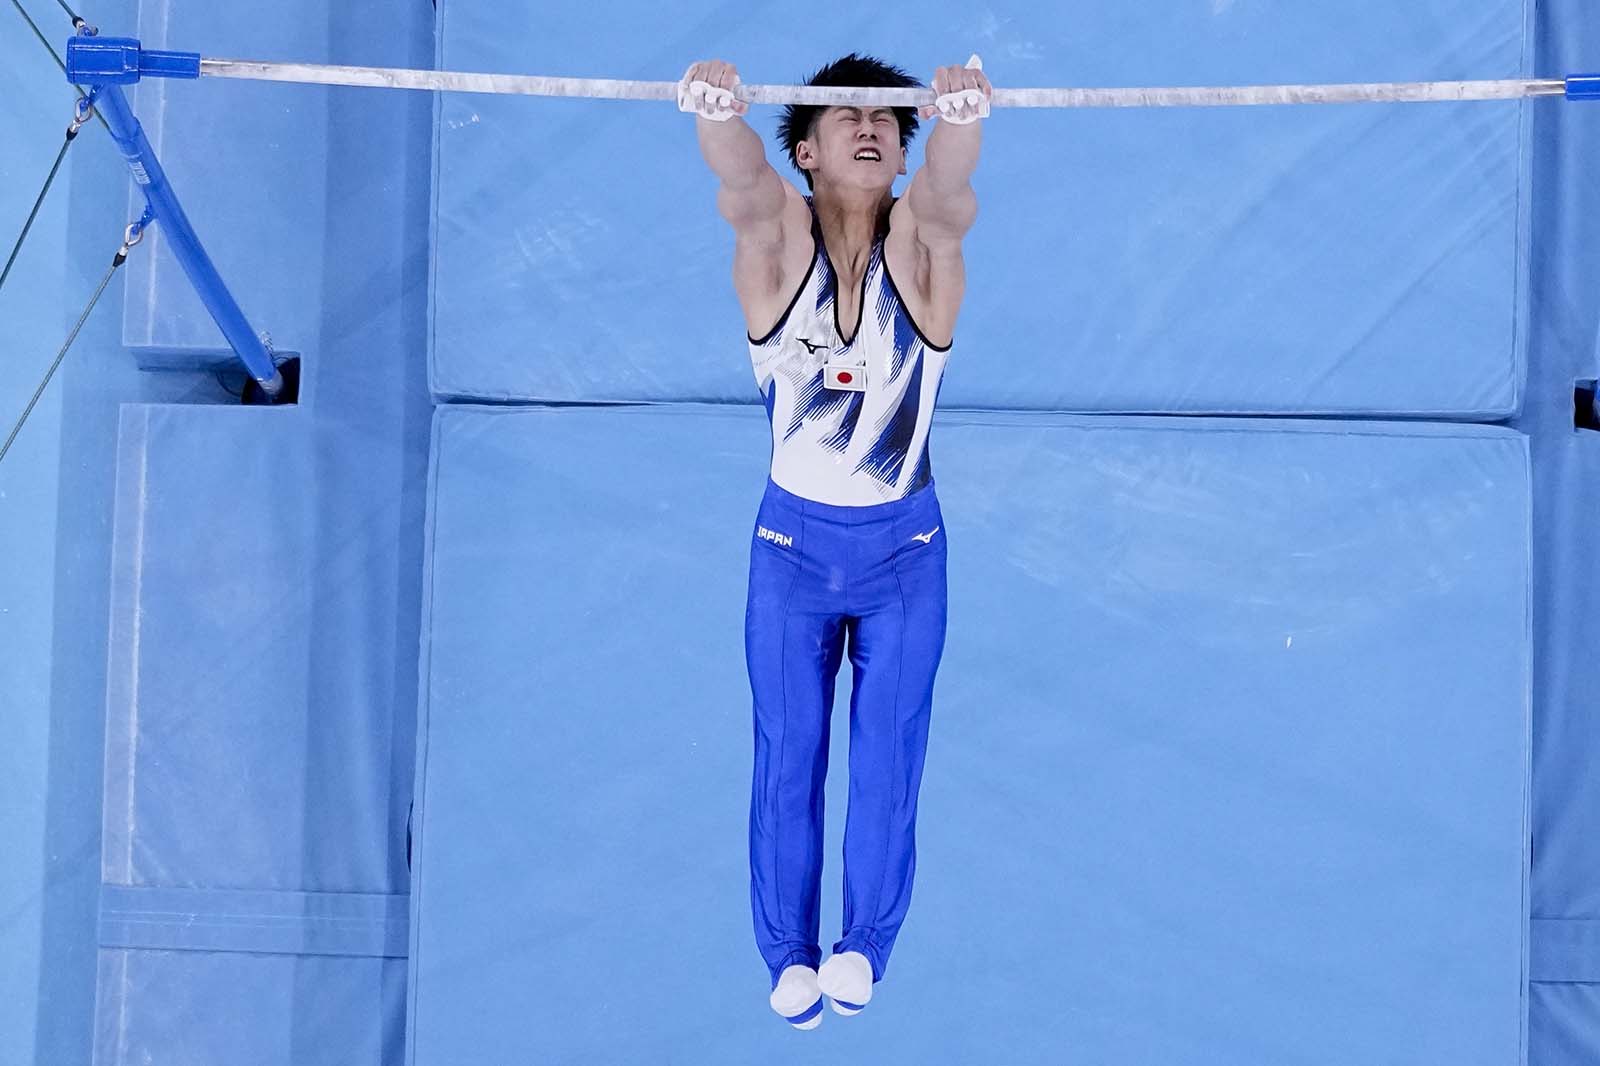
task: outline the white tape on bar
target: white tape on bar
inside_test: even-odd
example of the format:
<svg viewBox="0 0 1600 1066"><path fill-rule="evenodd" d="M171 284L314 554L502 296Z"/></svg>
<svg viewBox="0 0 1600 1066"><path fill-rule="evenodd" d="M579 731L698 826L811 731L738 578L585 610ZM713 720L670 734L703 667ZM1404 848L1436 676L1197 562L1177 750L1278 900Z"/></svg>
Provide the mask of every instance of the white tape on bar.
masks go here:
<svg viewBox="0 0 1600 1066"><path fill-rule="evenodd" d="M1565 80L1499 80L1316 85L1277 85L1228 87L1087 89L1058 88L994 89L992 107L1061 108L1164 107L1502 100L1563 95ZM641 100L676 100L677 82L590 79L263 62L202 58L201 73L205 76L331 85L499 94ZM913 107L932 104L936 96L931 89L859 88L764 85L739 85L734 94L747 103Z"/></svg>

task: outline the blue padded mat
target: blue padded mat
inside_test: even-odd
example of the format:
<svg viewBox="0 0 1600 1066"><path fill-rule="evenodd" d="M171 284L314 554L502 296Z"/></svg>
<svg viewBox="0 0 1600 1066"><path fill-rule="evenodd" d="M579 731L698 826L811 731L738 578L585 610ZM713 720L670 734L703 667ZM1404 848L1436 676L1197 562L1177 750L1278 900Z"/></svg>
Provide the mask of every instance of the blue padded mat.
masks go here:
<svg viewBox="0 0 1600 1066"><path fill-rule="evenodd" d="M964 243L969 283L942 400L950 407L1182 413L1383 413L1497 421L1520 409L1526 360L1527 118L1534 105L1505 102L1145 111L998 110L987 122L975 183L980 217ZM733 233L716 211L717 180L700 154L693 120L668 103L483 97L445 95L438 106L429 382L441 399L758 401L731 281ZM877 10L828 1L807 7L803 51L787 28L798 16L785 4L747 4L736 19L682 20L679 9L608 0L563 8L517 0L508 7L440 0L438 62L443 68L676 81L693 60L720 56L737 64L745 83L793 83L850 50L872 51L928 82L935 67L980 53L995 84L1008 87L1164 85L1507 78L1529 73L1531 3L1521 0L1461 0L1417 5L1358 0L1333 6L1158 0L1132 5L922 5L917 19L885 20ZM804 191L775 138L780 109L761 105L750 116L780 174ZM914 174L933 126L925 122L907 163Z"/></svg>
<svg viewBox="0 0 1600 1066"><path fill-rule="evenodd" d="M394 714L396 660L409 652L381 630L385 598L404 557L398 545L373 545L374 532L397 528L406 505L401 493L358 494L342 464L361 423L320 430L310 409L128 404L120 421L111 579L95 1066L338 1064L395 1060L401 1053L407 946L406 785L412 768L410 718ZM368 453L361 475L370 480L393 466L388 457Z"/></svg>
<svg viewBox="0 0 1600 1066"><path fill-rule="evenodd" d="M403 1057L403 1001L407 962L402 958L308 958L282 954L102 950L99 969L100 1001L105 1007L96 1019L95 1062L102 1064L227 1064L231 1066L349 1066L354 1063L396 1063ZM135 1008L123 1014L115 1009L129 991L140 996Z"/></svg>
<svg viewBox="0 0 1600 1066"><path fill-rule="evenodd" d="M916 893L892 963L866 1015L797 1035L772 1013L750 925L746 839L753 740L741 635L748 551L765 472L767 425L760 409L684 405L609 409L443 408L436 414L430 487L408 1025L411 1062L737 1062L1060 1063L1429 1062L1492 1066L1521 1062L1526 965L1526 813L1530 683L1529 452L1522 434L1492 427L942 413L934 435L934 470L948 528L952 606L920 805ZM836 726L828 791L822 937L837 934L847 731Z"/></svg>

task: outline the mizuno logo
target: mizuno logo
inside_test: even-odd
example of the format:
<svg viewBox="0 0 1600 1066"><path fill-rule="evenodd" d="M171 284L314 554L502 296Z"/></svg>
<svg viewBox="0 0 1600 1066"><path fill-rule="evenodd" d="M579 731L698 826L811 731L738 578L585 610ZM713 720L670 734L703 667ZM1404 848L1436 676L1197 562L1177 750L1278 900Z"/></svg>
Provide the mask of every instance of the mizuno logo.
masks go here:
<svg viewBox="0 0 1600 1066"><path fill-rule="evenodd" d="M782 547L792 547L792 536L784 535L767 529L763 526L758 525L757 535L761 539L767 540Z"/></svg>
<svg viewBox="0 0 1600 1066"><path fill-rule="evenodd" d="M931 543L931 538L938 532L940 527L935 527L934 530L924 534L919 534L913 535L913 539L919 540L925 544Z"/></svg>
<svg viewBox="0 0 1600 1066"><path fill-rule="evenodd" d="M820 350L826 349L828 346L824 344L818 344L814 345L808 340L804 338L797 338L799 342L806 346L809 354L814 354Z"/></svg>

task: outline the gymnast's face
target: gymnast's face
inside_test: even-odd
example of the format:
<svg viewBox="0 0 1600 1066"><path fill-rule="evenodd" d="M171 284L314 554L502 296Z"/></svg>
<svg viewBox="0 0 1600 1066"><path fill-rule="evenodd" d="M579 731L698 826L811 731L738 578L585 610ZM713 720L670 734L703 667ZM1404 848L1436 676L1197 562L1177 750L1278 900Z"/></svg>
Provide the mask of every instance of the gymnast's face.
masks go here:
<svg viewBox="0 0 1600 1066"><path fill-rule="evenodd" d="M863 189L884 189L892 186L896 176L907 173L905 150L900 147L899 123L890 108L827 107L817 118L808 137L796 146L796 157L802 168L810 172L813 182ZM867 153L873 151L878 155L874 161Z"/></svg>

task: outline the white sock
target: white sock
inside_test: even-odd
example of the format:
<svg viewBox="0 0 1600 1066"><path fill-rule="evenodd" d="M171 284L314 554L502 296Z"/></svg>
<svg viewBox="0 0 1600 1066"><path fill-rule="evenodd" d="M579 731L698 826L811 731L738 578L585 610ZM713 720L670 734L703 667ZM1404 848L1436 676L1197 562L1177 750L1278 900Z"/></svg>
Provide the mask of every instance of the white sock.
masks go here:
<svg viewBox="0 0 1600 1066"><path fill-rule="evenodd" d="M795 964L785 968L768 1000L773 1010L788 1020L803 1014L820 1000L821 995L818 984L818 971L803 965ZM797 1029L808 1030L816 1028L820 1023L822 1015L820 1009L806 1021L790 1023Z"/></svg>
<svg viewBox="0 0 1600 1066"><path fill-rule="evenodd" d="M832 956L823 963L817 974L818 986L823 993L830 997L833 1010L843 1015L854 1015L869 1002L872 994L873 976L871 964L864 954L854 951L847 951ZM840 1001L854 1006L844 1007Z"/></svg>

